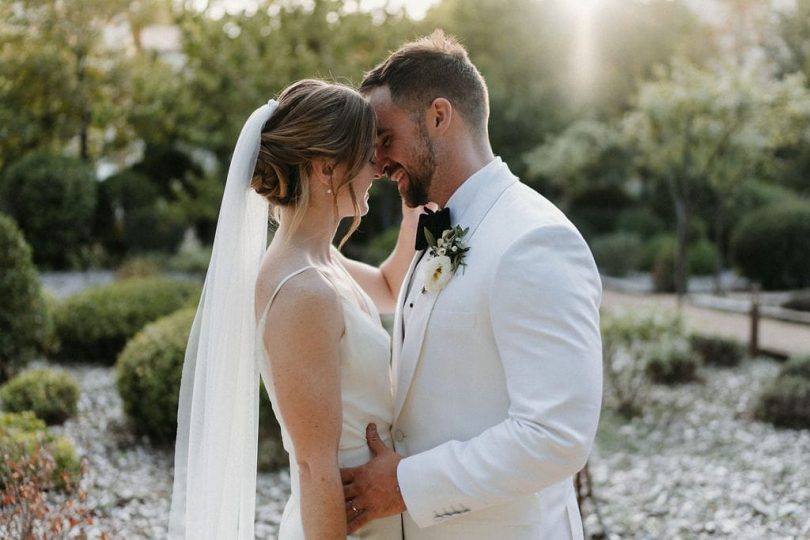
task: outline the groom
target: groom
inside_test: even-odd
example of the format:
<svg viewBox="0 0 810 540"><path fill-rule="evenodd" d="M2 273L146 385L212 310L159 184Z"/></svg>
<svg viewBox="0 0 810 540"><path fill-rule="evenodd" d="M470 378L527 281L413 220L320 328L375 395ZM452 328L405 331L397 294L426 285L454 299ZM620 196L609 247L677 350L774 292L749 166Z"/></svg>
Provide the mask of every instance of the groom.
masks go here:
<svg viewBox="0 0 810 540"><path fill-rule="evenodd" d="M460 43L440 32L403 46L365 76L360 89L371 101L379 122L376 158L381 170L395 183L409 207L433 202L450 212L432 216L431 221L447 221L425 239L429 248L417 251L399 295L394 324L393 365L395 410L392 431L395 449L384 448L372 424L367 433L375 457L367 465L342 471L350 533L375 518L402 512L405 539L523 540L583 538L583 532L572 477L587 462L600 412L602 380L599 324L600 282L590 251L577 230L554 205L521 182L491 150L487 132L488 96L485 82ZM457 225L468 232L442 246L435 246L444 231Z"/></svg>

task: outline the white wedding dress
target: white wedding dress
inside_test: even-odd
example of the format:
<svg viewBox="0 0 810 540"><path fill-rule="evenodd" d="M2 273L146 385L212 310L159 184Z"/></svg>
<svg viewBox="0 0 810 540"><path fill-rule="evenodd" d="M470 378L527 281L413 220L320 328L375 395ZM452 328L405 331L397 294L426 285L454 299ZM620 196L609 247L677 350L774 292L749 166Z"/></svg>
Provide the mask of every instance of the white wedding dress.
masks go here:
<svg viewBox="0 0 810 540"><path fill-rule="evenodd" d="M390 338L380 321L379 314L368 296L358 286L354 287L367 305L368 313L341 294L346 330L340 341L342 413L342 429L338 453L340 467L354 467L368 462L372 458L365 439L365 430L368 423L376 423L381 438L387 446L392 447L390 432L393 413L393 401L390 383ZM257 345L261 375L281 428L283 446L290 456L291 495L282 514L278 540L304 540L299 500L299 486L294 447L278 409L271 371L272 365L262 340L263 329L269 308L282 286L291 278L310 269L318 271L315 267L308 266L290 274L280 282L258 320ZM402 538L401 519L398 515L371 522L349 537L353 539L382 540L398 540Z"/></svg>

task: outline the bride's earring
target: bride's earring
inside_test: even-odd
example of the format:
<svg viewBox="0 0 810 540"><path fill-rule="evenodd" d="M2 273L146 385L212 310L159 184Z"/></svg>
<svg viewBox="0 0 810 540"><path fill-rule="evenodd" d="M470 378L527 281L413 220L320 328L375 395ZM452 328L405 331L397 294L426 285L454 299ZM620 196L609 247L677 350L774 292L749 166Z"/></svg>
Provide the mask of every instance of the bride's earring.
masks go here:
<svg viewBox="0 0 810 540"><path fill-rule="evenodd" d="M331 188L330 188L326 190L327 194L331 194L333 193Z"/></svg>

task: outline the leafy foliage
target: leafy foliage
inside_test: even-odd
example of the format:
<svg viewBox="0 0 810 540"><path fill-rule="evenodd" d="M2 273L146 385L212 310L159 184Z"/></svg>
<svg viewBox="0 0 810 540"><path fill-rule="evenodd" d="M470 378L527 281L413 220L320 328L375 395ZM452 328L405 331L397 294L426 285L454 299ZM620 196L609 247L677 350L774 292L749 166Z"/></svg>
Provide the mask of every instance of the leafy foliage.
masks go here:
<svg viewBox="0 0 810 540"><path fill-rule="evenodd" d="M690 347L689 341L682 335L666 337L653 345L647 360L646 373L654 382L669 385L680 383L689 382L696 380L697 370L700 364L699 357L694 354Z"/></svg>
<svg viewBox="0 0 810 540"><path fill-rule="evenodd" d="M11 412L19 412L30 411L49 425L60 424L76 414L80 391L78 383L69 373L60 370L46 369L37 369L23 372L13 378L0 388L0 398L4 410Z"/></svg>
<svg viewBox="0 0 810 540"><path fill-rule="evenodd" d="M0 296L3 300L3 307L0 311L0 383L8 378L18 369L30 360L44 345L48 331L47 309L36 272L32 262L30 249L13 220L0 213Z"/></svg>
<svg viewBox="0 0 810 540"><path fill-rule="evenodd" d="M184 309L149 324L130 340L118 358L116 364L118 390L124 403L124 409L136 432L147 436L157 443L169 443L173 441L176 433L178 398L185 350L196 309Z"/></svg>
<svg viewBox="0 0 810 540"><path fill-rule="evenodd" d="M648 363L651 358L662 355L656 349L661 342L681 339L683 335L683 324L678 314L668 312L636 311L602 315L601 326L603 345L603 358L606 383L606 400L622 416L629 419L641 413L645 404L649 390Z"/></svg>
<svg viewBox="0 0 810 540"><path fill-rule="evenodd" d="M807 246L810 235L810 203L793 203L765 208L754 212L741 222L734 232L732 238L732 250L735 262L745 276L761 283L765 289L782 289L807 287L810 283L810 251Z"/></svg>
<svg viewBox="0 0 810 540"><path fill-rule="evenodd" d="M639 269L642 247L641 239L635 233L617 232L606 235L596 237L589 243L600 272L612 276L625 276L630 272Z"/></svg>
<svg viewBox="0 0 810 540"><path fill-rule="evenodd" d="M745 350L742 344L732 339L704 335L694 334L690 336L691 349L702 359L703 364L725 367L733 367L739 365L745 354Z"/></svg>
<svg viewBox="0 0 810 540"><path fill-rule="evenodd" d="M69 298L60 305L55 317L57 335L60 343L58 358L71 361L88 361L112 364L128 340L147 324L182 307L196 304L201 290L199 284L160 278L148 278L127 280L89 289Z"/></svg>
<svg viewBox="0 0 810 540"><path fill-rule="evenodd" d="M148 436L153 442L165 444L173 442L176 434L178 399L186 346L196 309L183 309L150 324L129 341L117 360L117 387L124 403L124 409L137 433ZM265 390L260 388L259 468L266 470L276 469L288 463L287 455L282 446L280 430Z"/></svg>
<svg viewBox="0 0 810 540"><path fill-rule="evenodd" d="M46 489L54 487L63 491L71 485L76 485L81 471L81 466L74 447L68 439L55 435L48 429L43 421L39 419L31 412L21 413L0 413L0 454L4 456L4 464L14 461L19 461L25 457L40 452L48 453L53 460L53 469L48 471L47 478L42 480L46 483ZM11 472L4 467L0 467L0 487L6 489L9 479L5 476Z"/></svg>
<svg viewBox="0 0 810 540"><path fill-rule="evenodd" d="M36 264L57 268L64 268L80 265L83 249L89 241L96 200L96 190L94 174L91 168L80 160L41 153L34 153L17 160L0 179L0 202L5 210L14 218L33 248L33 258Z"/></svg>

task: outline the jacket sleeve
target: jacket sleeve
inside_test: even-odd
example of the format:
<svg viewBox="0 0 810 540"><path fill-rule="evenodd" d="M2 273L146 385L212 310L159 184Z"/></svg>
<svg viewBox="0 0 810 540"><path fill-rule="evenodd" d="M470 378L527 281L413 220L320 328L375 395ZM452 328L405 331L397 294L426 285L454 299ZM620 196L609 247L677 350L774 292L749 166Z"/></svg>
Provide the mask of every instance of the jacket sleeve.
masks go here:
<svg viewBox="0 0 810 540"><path fill-rule="evenodd" d="M427 451L403 459L397 468L400 488L411 517L421 528L440 523L469 511L476 511L536 492L573 475L585 465L593 443L600 413L602 389L602 363L599 318L601 283L589 249L580 235L569 224L543 226L523 234L506 249L497 265L489 293L491 327L506 379L509 407L507 419L467 441L449 441Z"/></svg>

